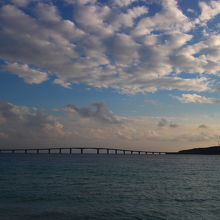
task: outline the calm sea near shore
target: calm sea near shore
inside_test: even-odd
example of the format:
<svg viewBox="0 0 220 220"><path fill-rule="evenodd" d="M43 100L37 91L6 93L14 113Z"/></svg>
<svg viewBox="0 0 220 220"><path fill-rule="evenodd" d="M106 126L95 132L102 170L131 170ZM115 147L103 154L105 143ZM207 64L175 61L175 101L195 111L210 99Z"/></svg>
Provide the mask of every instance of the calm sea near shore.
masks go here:
<svg viewBox="0 0 220 220"><path fill-rule="evenodd" d="M26 154L0 154L0 220L47 220L96 220L171 219L220 219L220 156L183 155L95 155L39 154Z"/></svg>

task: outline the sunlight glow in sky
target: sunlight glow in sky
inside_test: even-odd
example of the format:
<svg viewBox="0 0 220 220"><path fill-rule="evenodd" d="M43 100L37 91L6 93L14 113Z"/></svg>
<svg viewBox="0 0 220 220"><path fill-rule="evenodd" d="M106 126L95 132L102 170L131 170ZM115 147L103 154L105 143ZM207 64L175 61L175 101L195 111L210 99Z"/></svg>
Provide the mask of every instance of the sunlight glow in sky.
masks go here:
<svg viewBox="0 0 220 220"><path fill-rule="evenodd" d="M100 146L134 148L148 150L174 151L190 147L216 145L220 135L220 115L219 111L220 97L219 93L220 89L219 79L220 73L220 0L144 0L62 0L1 0L0 5L0 142L0 147L50 145L75 146Z"/></svg>

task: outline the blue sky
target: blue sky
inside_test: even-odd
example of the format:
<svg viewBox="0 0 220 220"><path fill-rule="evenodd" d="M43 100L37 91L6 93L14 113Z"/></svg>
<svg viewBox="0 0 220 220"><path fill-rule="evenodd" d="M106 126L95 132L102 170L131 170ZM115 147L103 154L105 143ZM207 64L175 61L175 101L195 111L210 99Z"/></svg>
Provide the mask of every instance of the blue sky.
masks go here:
<svg viewBox="0 0 220 220"><path fill-rule="evenodd" d="M3 0L0 4L0 109L0 142L2 146L11 146L60 144L69 145L73 143L78 146L85 145L91 146L104 145L111 146L118 145L129 148L134 146L139 149L162 150L176 150L189 147L213 145L217 143L220 135L219 117L220 91L219 79L220 67L220 2L213 0L197 0L193 1L179 0L152 0L148 1L126 0L105 1L89 0L68 0L60 1L50 0L46 1L36 0Z"/></svg>

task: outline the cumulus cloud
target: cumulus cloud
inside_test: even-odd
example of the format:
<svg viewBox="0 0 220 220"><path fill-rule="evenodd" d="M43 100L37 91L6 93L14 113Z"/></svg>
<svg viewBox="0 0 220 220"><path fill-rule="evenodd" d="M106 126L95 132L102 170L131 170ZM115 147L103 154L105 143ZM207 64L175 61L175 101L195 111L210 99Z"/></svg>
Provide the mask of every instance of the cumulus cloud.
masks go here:
<svg viewBox="0 0 220 220"><path fill-rule="evenodd" d="M179 97L175 97L175 98L184 103L203 103L216 104L220 104L220 100L219 99L204 97L206 96L202 96L195 94L183 94Z"/></svg>
<svg viewBox="0 0 220 220"><path fill-rule="evenodd" d="M208 2L202 1L199 2L199 6L201 9L201 13L198 19L198 20L202 22L206 22L213 18L220 13L220 2L218 1L210 1Z"/></svg>
<svg viewBox="0 0 220 220"><path fill-rule="evenodd" d="M220 47L219 34L215 32L209 32L209 21L220 13L218 1L202 2L198 3L201 11L197 18L191 18L186 16L176 0L153 1L145 1L131 0L110 1L66 0L67 8L71 3L72 16L64 19L62 10L56 2L32 1L32 7L28 7L29 0L12 0L1 4L0 13L0 26L1 30L0 41L0 59L9 64L8 71L22 77L28 83L40 83L46 80L48 73L55 78L54 83L69 89L74 83L81 83L100 88L113 88L125 93L152 92L159 90L176 90L201 92L211 89L210 80L214 75L219 75L220 69ZM161 9L156 14L150 14L150 7L151 2L159 5ZM205 37L198 38L194 33L195 29L200 31Z"/></svg>
<svg viewBox="0 0 220 220"><path fill-rule="evenodd" d="M26 64L12 63L7 63L3 68L4 71L17 75L25 80L25 82L29 83L30 84L39 84L47 80L48 78L48 74L45 72L40 71L36 69L32 68Z"/></svg>
<svg viewBox="0 0 220 220"><path fill-rule="evenodd" d="M4 144L20 146L24 146L26 144L30 145L42 143L47 144L52 143L54 139L54 141L58 141L62 139L65 135L64 127L61 122L60 122L54 117L47 114L40 109L36 108L31 108L24 106L18 106L4 101L0 101L0 135L1 143L5 148Z"/></svg>
<svg viewBox="0 0 220 220"><path fill-rule="evenodd" d="M86 118L90 118L106 123L110 123L115 124L120 123L123 121L123 117L120 117L114 114L107 106L104 102L93 102L95 103L91 103L90 107L84 107L80 108L78 107L74 104L68 104L65 108L60 110L58 109L55 110L58 111L62 111L66 113L71 114L77 113L78 114L82 117Z"/></svg>

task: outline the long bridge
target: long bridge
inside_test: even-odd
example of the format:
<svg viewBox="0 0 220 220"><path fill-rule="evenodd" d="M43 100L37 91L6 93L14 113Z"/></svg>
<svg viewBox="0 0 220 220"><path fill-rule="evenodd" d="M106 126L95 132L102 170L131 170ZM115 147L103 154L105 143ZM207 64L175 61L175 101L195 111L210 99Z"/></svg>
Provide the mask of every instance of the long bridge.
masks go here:
<svg viewBox="0 0 220 220"><path fill-rule="evenodd" d="M91 150L97 154L103 153L108 154L116 154L114 155L121 154L127 154L134 155L132 154L145 155L151 154L155 155L164 154L170 154L167 152L145 151L141 150L135 150L116 148L94 147L90 148L91 147L63 147L65 148L59 147L52 147L50 148L27 148L19 149L21 148L7 149L0 149L0 153L25 153L23 154L32 153L37 153L35 154L44 153L50 154L52 153L56 153L60 154L65 153L71 154L74 152L73 151L80 154L88 153L88 151L92 151Z"/></svg>

